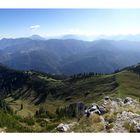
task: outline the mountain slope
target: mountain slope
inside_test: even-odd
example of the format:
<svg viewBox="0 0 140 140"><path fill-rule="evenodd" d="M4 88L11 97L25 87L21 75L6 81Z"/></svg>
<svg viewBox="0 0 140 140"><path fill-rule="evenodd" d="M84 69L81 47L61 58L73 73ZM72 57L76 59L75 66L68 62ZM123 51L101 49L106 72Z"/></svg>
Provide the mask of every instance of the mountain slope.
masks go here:
<svg viewBox="0 0 140 140"><path fill-rule="evenodd" d="M121 40L123 41L103 40L97 40L92 42L70 39L61 40L61 39L38 40L34 40L27 38L20 38L18 39L4 39L0 40L0 63L4 64L10 67L21 70L31 70L31 69L35 70L49 73L54 74L62 74L69 75L77 73L86 72L109 73L113 72L117 69L120 69L133 64L139 63L140 59L140 54L139 56L140 50L140 42L129 41Z"/></svg>
<svg viewBox="0 0 140 140"><path fill-rule="evenodd" d="M98 101L106 95L108 95L114 97L121 97L128 96L128 95L133 97L138 98L140 97L139 90L140 89L139 82L140 82L139 75L131 71L125 70L121 71L118 73L113 74L109 75L80 75L76 77L71 77L64 79L59 79L59 80L54 77L47 74L31 71L17 71L6 68L2 66L0 68L1 83L0 86L0 92L1 98L11 97L12 98L16 100L24 100L28 99L32 104L38 105L44 103L42 104L50 106L57 103L58 100L58 106L54 106L53 108L63 105L69 104L73 102L84 101L85 103L89 103L94 101Z"/></svg>

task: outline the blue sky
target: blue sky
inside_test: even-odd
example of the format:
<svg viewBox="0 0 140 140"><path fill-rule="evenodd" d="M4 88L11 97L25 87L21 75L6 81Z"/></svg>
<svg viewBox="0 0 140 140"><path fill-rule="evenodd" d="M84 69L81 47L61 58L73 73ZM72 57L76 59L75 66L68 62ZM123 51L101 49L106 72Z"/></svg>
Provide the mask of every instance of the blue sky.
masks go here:
<svg viewBox="0 0 140 140"><path fill-rule="evenodd" d="M0 38L5 37L20 37L29 36L34 34L38 34L44 36L54 36L68 34L92 35L100 35L100 34L104 35L125 34L136 34L140 33L140 9L0 9Z"/></svg>

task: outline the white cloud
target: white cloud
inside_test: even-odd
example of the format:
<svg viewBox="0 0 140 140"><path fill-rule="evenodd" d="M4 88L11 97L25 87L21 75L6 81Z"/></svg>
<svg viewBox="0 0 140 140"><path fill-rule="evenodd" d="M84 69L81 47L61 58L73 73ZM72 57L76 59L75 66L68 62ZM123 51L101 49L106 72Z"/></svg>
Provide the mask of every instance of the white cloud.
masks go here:
<svg viewBox="0 0 140 140"><path fill-rule="evenodd" d="M34 25L30 26L30 29L35 30L40 28L40 25Z"/></svg>

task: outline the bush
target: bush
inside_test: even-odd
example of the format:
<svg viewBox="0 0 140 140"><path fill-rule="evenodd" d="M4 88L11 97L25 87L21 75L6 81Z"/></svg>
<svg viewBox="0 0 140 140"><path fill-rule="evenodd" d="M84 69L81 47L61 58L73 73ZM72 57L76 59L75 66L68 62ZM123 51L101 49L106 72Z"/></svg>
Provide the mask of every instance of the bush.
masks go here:
<svg viewBox="0 0 140 140"><path fill-rule="evenodd" d="M89 117L90 120L91 118L91 122L94 123L98 123L102 121L101 117L97 114L95 114Z"/></svg>
<svg viewBox="0 0 140 140"><path fill-rule="evenodd" d="M112 114L105 114L104 117L105 121L109 122L107 123L111 123L115 122L116 118L116 116L113 112Z"/></svg>
<svg viewBox="0 0 140 140"><path fill-rule="evenodd" d="M89 132L87 133L92 132L100 132L104 130L105 128L104 122L102 122L102 119L99 115L95 114L93 115L92 115L88 117L85 116L81 117L79 122L77 126L76 124L72 129L72 131L77 132Z"/></svg>
<svg viewBox="0 0 140 140"><path fill-rule="evenodd" d="M100 123L102 120L100 116L96 114L92 115L89 117L88 118L84 116L81 118L80 119L79 123L82 124L89 126L93 125L97 123Z"/></svg>
<svg viewBox="0 0 140 140"><path fill-rule="evenodd" d="M106 130L108 131L114 127L114 123L113 123L106 125Z"/></svg>
<svg viewBox="0 0 140 140"><path fill-rule="evenodd" d="M58 125L59 124L47 124L46 126L46 130L49 132L55 129Z"/></svg>
<svg viewBox="0 0 140 140"><path fill-rule="evenodd" d="M26 127L23 127L19 122L19 121L21 118L15 115L13 115L6 113L2 110L0 110L0 127L2 128L6 127L6 132L31 132L31 130Z"/></svg>
<svg viewBox="0 0 140 140"><path fill-rule="evenodd" d="M39 118L36 120L37 124L38 122L41 127L45 127L48 123L47 121L41 118Z"/></svg>
<svg viewBox="0 0 140 140"><path fill-rule="evenodd" d="M104 130L104 124L100 122L101 123L97 123L95 127L95 132L99 132Z"/></svg>
<svg viewBox="0 0 140 140"><path fill-rule="evenodd" d="M134 123L130 123L126 121L123 126L130 132L137 132L137 131L135 127Z"/></svg>
<svg viewBox="0 0 140 140"><path fill-rule="evenodd" d="M23 122L29 125L29 126L33 126L35 124L35 120L31 117L25 117L27 118L22 118L24 119L20 121Z"/></svg>

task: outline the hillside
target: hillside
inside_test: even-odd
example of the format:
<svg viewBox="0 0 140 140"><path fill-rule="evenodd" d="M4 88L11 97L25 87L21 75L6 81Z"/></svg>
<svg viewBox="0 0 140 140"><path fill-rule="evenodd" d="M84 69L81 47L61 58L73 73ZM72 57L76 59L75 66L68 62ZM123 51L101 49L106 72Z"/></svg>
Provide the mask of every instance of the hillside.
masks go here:
<svg viewBox="0 0 140 140"><path fill-rule="evenodd" d="M123 99L127 97L130 97L139 101L140 95L140 86L139 84L140 80L139 75L140 71L140 65L136 65L131 67L126 68L116 73L108 75L94 74L96 73L82 74L74 75L70 77L55 76L43 73L32 71L17 71L1 65L0 68L0 96L1 100L0 104L1 108L0 110L10 119L8 116L12 118L20 117L17 121L18 125L17 128L12 129L6 122L0 125L0 127L4 129L4 131L19 131L19 127L25 127L20 131L36 131L34 132L42 131L40 132L56 131L55 129L61 122L65 122L70 123L74 122L79 123L79 121L77 122L77 113L74 111L79 103L82 104L78 107L86 106L90 106L90 104L94 103L102 105L104 97L109 96L113 100L119 99ZM75 132L79 131L86 132L88 127L83 128L83 130L79 130L80 126L79 128L74 128ZM138 113L139 109L138 110L137 106L133 112ZM126 111L131 108L123 107L122 109ZM28 122L23 123L25 118Z"/></svg>

